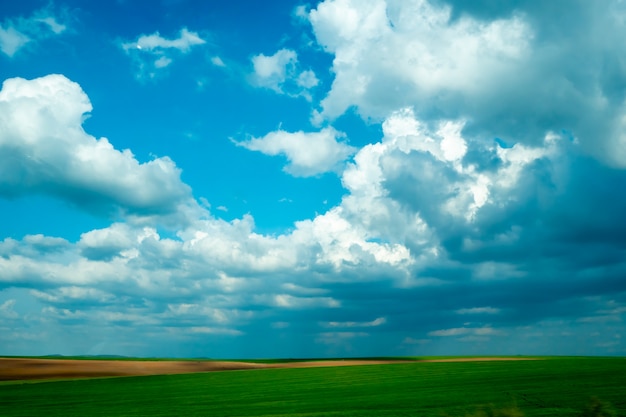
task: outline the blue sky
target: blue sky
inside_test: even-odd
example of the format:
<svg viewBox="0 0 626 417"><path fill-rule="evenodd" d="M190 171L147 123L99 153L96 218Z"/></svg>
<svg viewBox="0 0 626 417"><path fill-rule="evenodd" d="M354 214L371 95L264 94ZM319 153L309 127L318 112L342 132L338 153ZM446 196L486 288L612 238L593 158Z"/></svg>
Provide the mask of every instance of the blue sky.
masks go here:
<svg viewBox="0 0 626 417"><path fill-rule="evenodd" d="M141 356L286 357L389 355L546 354L625 355L626 280L626 5L618 1L527 1L327 0L316 3L277 1L258 6L254 1L208 2L179 0L99 2L33 0L0 4L0 288L0 355L113 354Z"/></svg>

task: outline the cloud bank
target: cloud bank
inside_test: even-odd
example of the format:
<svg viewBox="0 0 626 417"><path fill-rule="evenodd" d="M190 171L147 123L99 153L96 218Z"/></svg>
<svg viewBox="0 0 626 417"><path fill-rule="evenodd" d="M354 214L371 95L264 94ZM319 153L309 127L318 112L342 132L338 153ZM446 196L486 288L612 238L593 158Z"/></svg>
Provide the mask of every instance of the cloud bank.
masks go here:
<svg viewBox="0 0 626 417"><path fill-rule="evenodd" d="M52 336L43 324L51 322L72 333L99 323L105 333L120 326L160 338L167 334L180 345L213 337L253 337L258 332L299 332L299 337L337 353L354 345L354 337L388 333L375 348L399 351L428 345L446 349L446 343L497 344L507 353L515 341L536 338L539 331L562 321L560 327L576 329L599 320L621 320L624 313L624 230L615 222L626 207L624 199L608 208L601 203L613 198L612 190L593 186L586 178L602 178L603 183L624 183L626 173L601 165L583 154L570 137L550 133L537 146L475 142L463 136L463 120L452 120L430 127L418 120L415 112L408 108L393 113L383 122L383 138L358 150L340 177L346 191L341 203L310 220L296 222L292 231L275 236L257 234L252 216L225 222L200 209L170 237L162 236L153 216L141 224L130 220L84 233L76 243L52 236L29 235L18 241L7 237L0 245L1 285L5 288L21 289L20 296L42 306L36 318L17 311L20 303L16 298L2 299L2 314L10 318L6 342L20 347L16 326L26 326L43 341ZM167 159L140 164L127 152L116 151L107 141L89 136L81 128L82 117L91 105L79 86L60 75L31 80L7 79L0 96L4 111L2 144L7 164L17 161L26 170L18 176L15 169L2 171L2 188L5 195L55 191L53 196L71 201L86 210L92 210L88 196L136 216L161 210L175 210L174 202L189 199L189 187L180 182L178 169ZM292 170L306 166L292 154ZM337 132L322 133L333 139ZM107 164L96 162L93 153ZM604 216L588 217L596 211Z"/></svg>
<svg viewBox="0 0 626 417"><path fill-rule="evenodd" d="M258 232L252 213L226 221L196 203L176 164L166 156L141 163L129 150L119 151L105 138L97 139L83 131L82 122L92 105L79 85L58 74L32 80L8 79L0 93L0 195L11 198L40 192L68 202L83 210L115 217L110 226L84 232L77 241L37 234L0 241L0 341L6 350L41 354L36 345L71 353L99 351L163 355L169 352L218 356L308 356L357 354L487 354L624 354L626 346L621 338L626 317L626 254L624 132L624 99L623 42L596 42L600 39L623 39L625 14L621 3L607 2L591 11L585 2L558 3L565 18L555 22L552 6L520 1L515 8L482 1L482 8L462 2L326 0L312 10L299 9L298 16L307 17L319 47L332 57L332 84L313 117L324 126L316 132L278 130L237 144L253 151L286 157L286 174L304 177L335 171L345 192L338 203L273 235ZM287 95L302 73L296 52L285 47L272 56L258 55L253 63L258 85ZM200 44L197 35L181 32L180 38L140 37L128 51L145 48L150 65ZM333 125L352 109L369 123L381 125L381 135L355 149ZM584 55L587 66L570 65ZM314 88L312 78L299 87Z"/></svg>

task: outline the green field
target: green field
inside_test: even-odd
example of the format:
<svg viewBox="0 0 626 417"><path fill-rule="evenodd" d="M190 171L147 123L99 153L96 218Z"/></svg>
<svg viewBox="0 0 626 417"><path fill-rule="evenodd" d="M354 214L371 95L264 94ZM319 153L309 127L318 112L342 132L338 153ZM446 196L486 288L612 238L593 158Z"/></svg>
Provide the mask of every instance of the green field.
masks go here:
<svg viewBox="0 0 626 417"><path fill-rule="evenodd" d="M298 369L277 369L217 372L198 374L5 384L0 385L0 416L111 416L115 415L186 416L455 416L477 415L477 410L515 406L527 416L579 416L593 395L611 404L617 415L626 416L626 358L551 358L538 361L418 363Z"/></svg>

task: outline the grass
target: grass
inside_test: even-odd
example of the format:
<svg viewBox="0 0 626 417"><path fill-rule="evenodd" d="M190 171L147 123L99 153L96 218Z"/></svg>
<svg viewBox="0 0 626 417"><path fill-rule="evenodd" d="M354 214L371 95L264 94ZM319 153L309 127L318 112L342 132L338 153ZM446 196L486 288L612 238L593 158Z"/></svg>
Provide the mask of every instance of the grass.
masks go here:
<svg viewBox="0 0 626 417"><path fill-rule="evenodd" d="M0 416L30 416L35 415L58 416L139 415L232 416L457 416L513 416L521 410L525 416L600 416L590 399L596 397L602 399L596 403L626 417L626 358L554 358L536 361L433 363L418 363L298 369L276 369L161 376L112 378L87 380L5 384L0 386Z"/></svg>

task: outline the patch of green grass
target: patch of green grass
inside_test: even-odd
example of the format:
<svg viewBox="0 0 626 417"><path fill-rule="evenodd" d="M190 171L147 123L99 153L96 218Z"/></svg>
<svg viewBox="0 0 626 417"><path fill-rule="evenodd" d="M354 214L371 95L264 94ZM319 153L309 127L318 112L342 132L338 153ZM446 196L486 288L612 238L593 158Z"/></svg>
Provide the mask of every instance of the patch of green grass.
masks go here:
<svg viewBox="0 0 626 417"><path fill-rule="evenodd" d="M0 415L5 416L107 416L116 415L139 416L315 416L514 416L515 409L527 416L582 416L585 409L591 413L599 407L589 406L589 399L593 396L600 398L605 409L616 415L626 415L626 360L622 358L556 358L536 361L416 363L343 367L235 371L180 375L116 378L0 385Z"/></svg>

